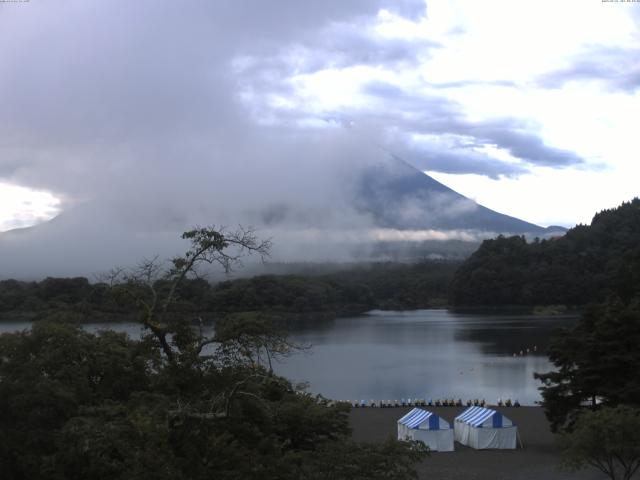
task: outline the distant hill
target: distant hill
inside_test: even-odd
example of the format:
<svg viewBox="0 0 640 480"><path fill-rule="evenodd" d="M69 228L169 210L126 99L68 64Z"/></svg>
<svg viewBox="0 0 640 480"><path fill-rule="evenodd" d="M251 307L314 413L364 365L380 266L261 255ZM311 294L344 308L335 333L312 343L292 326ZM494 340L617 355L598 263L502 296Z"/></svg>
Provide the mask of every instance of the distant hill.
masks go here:
<svg viewBox="0 0 640 480"><path fill-rule="evenodd" d="M484 241L478 250L466 260L456 272L450 291L451 303L460 306L539 305L583 305L604 300L611 295L627 300L640 294L640 200L636 198L614 209L603 211L595 215L589 226L580 225L570 230L562 238L530 242L521 237L501 237Z"/></svg>

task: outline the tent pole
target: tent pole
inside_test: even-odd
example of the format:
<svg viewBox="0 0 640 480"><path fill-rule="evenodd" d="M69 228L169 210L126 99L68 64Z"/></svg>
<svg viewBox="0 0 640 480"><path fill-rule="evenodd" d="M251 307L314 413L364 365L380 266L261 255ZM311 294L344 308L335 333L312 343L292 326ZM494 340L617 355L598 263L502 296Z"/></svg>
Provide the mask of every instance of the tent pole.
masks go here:
<svg viewBox="0 0 640 480"><path fill-rule="evenodd" d="M519 430L516 431L517 435L517 438L520 444L521 449L525 449L524 448L519 432Z"/></svg>

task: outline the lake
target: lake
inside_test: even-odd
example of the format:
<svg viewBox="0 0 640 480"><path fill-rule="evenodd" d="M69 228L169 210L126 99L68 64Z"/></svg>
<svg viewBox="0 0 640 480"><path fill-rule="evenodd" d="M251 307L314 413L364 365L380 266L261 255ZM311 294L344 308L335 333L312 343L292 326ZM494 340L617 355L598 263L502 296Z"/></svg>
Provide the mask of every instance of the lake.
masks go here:
<svg viewBox="0 0 640 480"><path fill-rule="evenodd" d="M576 316L539 316L516 314L464 314L441 310L418 310L414 311L374 311L362 316L348 317L296 327L292 332L293 340L312 346L308 351L295 354L274 365L276 372L296 382L308 382L310 391L333 399L358 401L383 400L455 398L467 399L480 398L494 404L499 398L518 399L523 405L532 405L541 398L537 387L541 384L533 378L534 372L545 372L553 368L545 355L549 339L555 328L575 324ZM137 324L90 324L85 327L92 331L107 328L126 332L136 339L141 331ZM28 328L29 323L0 323L0 333Z"/></svg>

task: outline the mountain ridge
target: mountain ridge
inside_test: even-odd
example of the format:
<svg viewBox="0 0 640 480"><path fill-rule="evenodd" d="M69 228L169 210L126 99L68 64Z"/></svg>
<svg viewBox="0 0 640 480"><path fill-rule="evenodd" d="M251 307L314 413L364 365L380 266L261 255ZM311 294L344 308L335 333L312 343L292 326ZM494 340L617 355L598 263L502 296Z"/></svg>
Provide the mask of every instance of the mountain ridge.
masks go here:
<svg viewBox="0 0 640 480"><path fill-rule="evenodd" d="M361 181L357 205L361 210L372 214L382 226L393 228L402 228L446 230L474 230L504 234L514 234L545 235L565 232L566 228L557 226L543 227L490 209L466 197L441 183L397 156L392 156L394 162L385 165L381 164L366 169ZM407 215L397 215L407 210Z"/></svg>
<svg viewBox="0 0 640 480"><path fill-rule="evenodd" d="M45 275L85 275L107 271L115 266L132 265L150 255L170 258L185 249L179 234L195 225L209 225L212 219L254 226L261 233L274 239L274 261L354 261L385 260L412 261L423 258L462 258L472 253L483 239L502 234L546 238L564 233L564 229L546 228L491 210L463 196L397 157L391 156L383 161L352 168L353 179L342 183L342 199L333 199L330 192L311 201L287 202L276 196L262 201L253 197L240 208L231 201L226 203L209 200L211 208L203 210L188 204L183 211L167 209L173 201L160 191L151 199L132 200L115 196L78 205L39 225L0 233L0 277L35 278ZM334 185L321 184L322 188L337 190Z"/></svg>

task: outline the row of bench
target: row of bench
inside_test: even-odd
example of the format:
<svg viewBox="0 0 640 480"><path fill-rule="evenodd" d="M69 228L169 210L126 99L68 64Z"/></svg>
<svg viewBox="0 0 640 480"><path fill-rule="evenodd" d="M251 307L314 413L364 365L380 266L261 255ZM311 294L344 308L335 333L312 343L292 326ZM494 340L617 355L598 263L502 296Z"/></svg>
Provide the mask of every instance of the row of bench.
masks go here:
<svg viewBox="0 0 640 480"><path fill-rule="evenodd" d="M402 399L400 400L383 400L377 401L371 400L367 402L363 400L359 401L354 401L348 400L345 402L350 404L355 408L374 408L372 407L385 408L414 407L439 407L444 406L448 407L479 406L484 407L487 405L485 400L475 399L464 402L460 399L456 400L452 399L439 399L434 401L421 399ZM500 407L519 407L521 406L518 400L512 402L510 398L505 401L500 399L496 405Z"/></svg>

